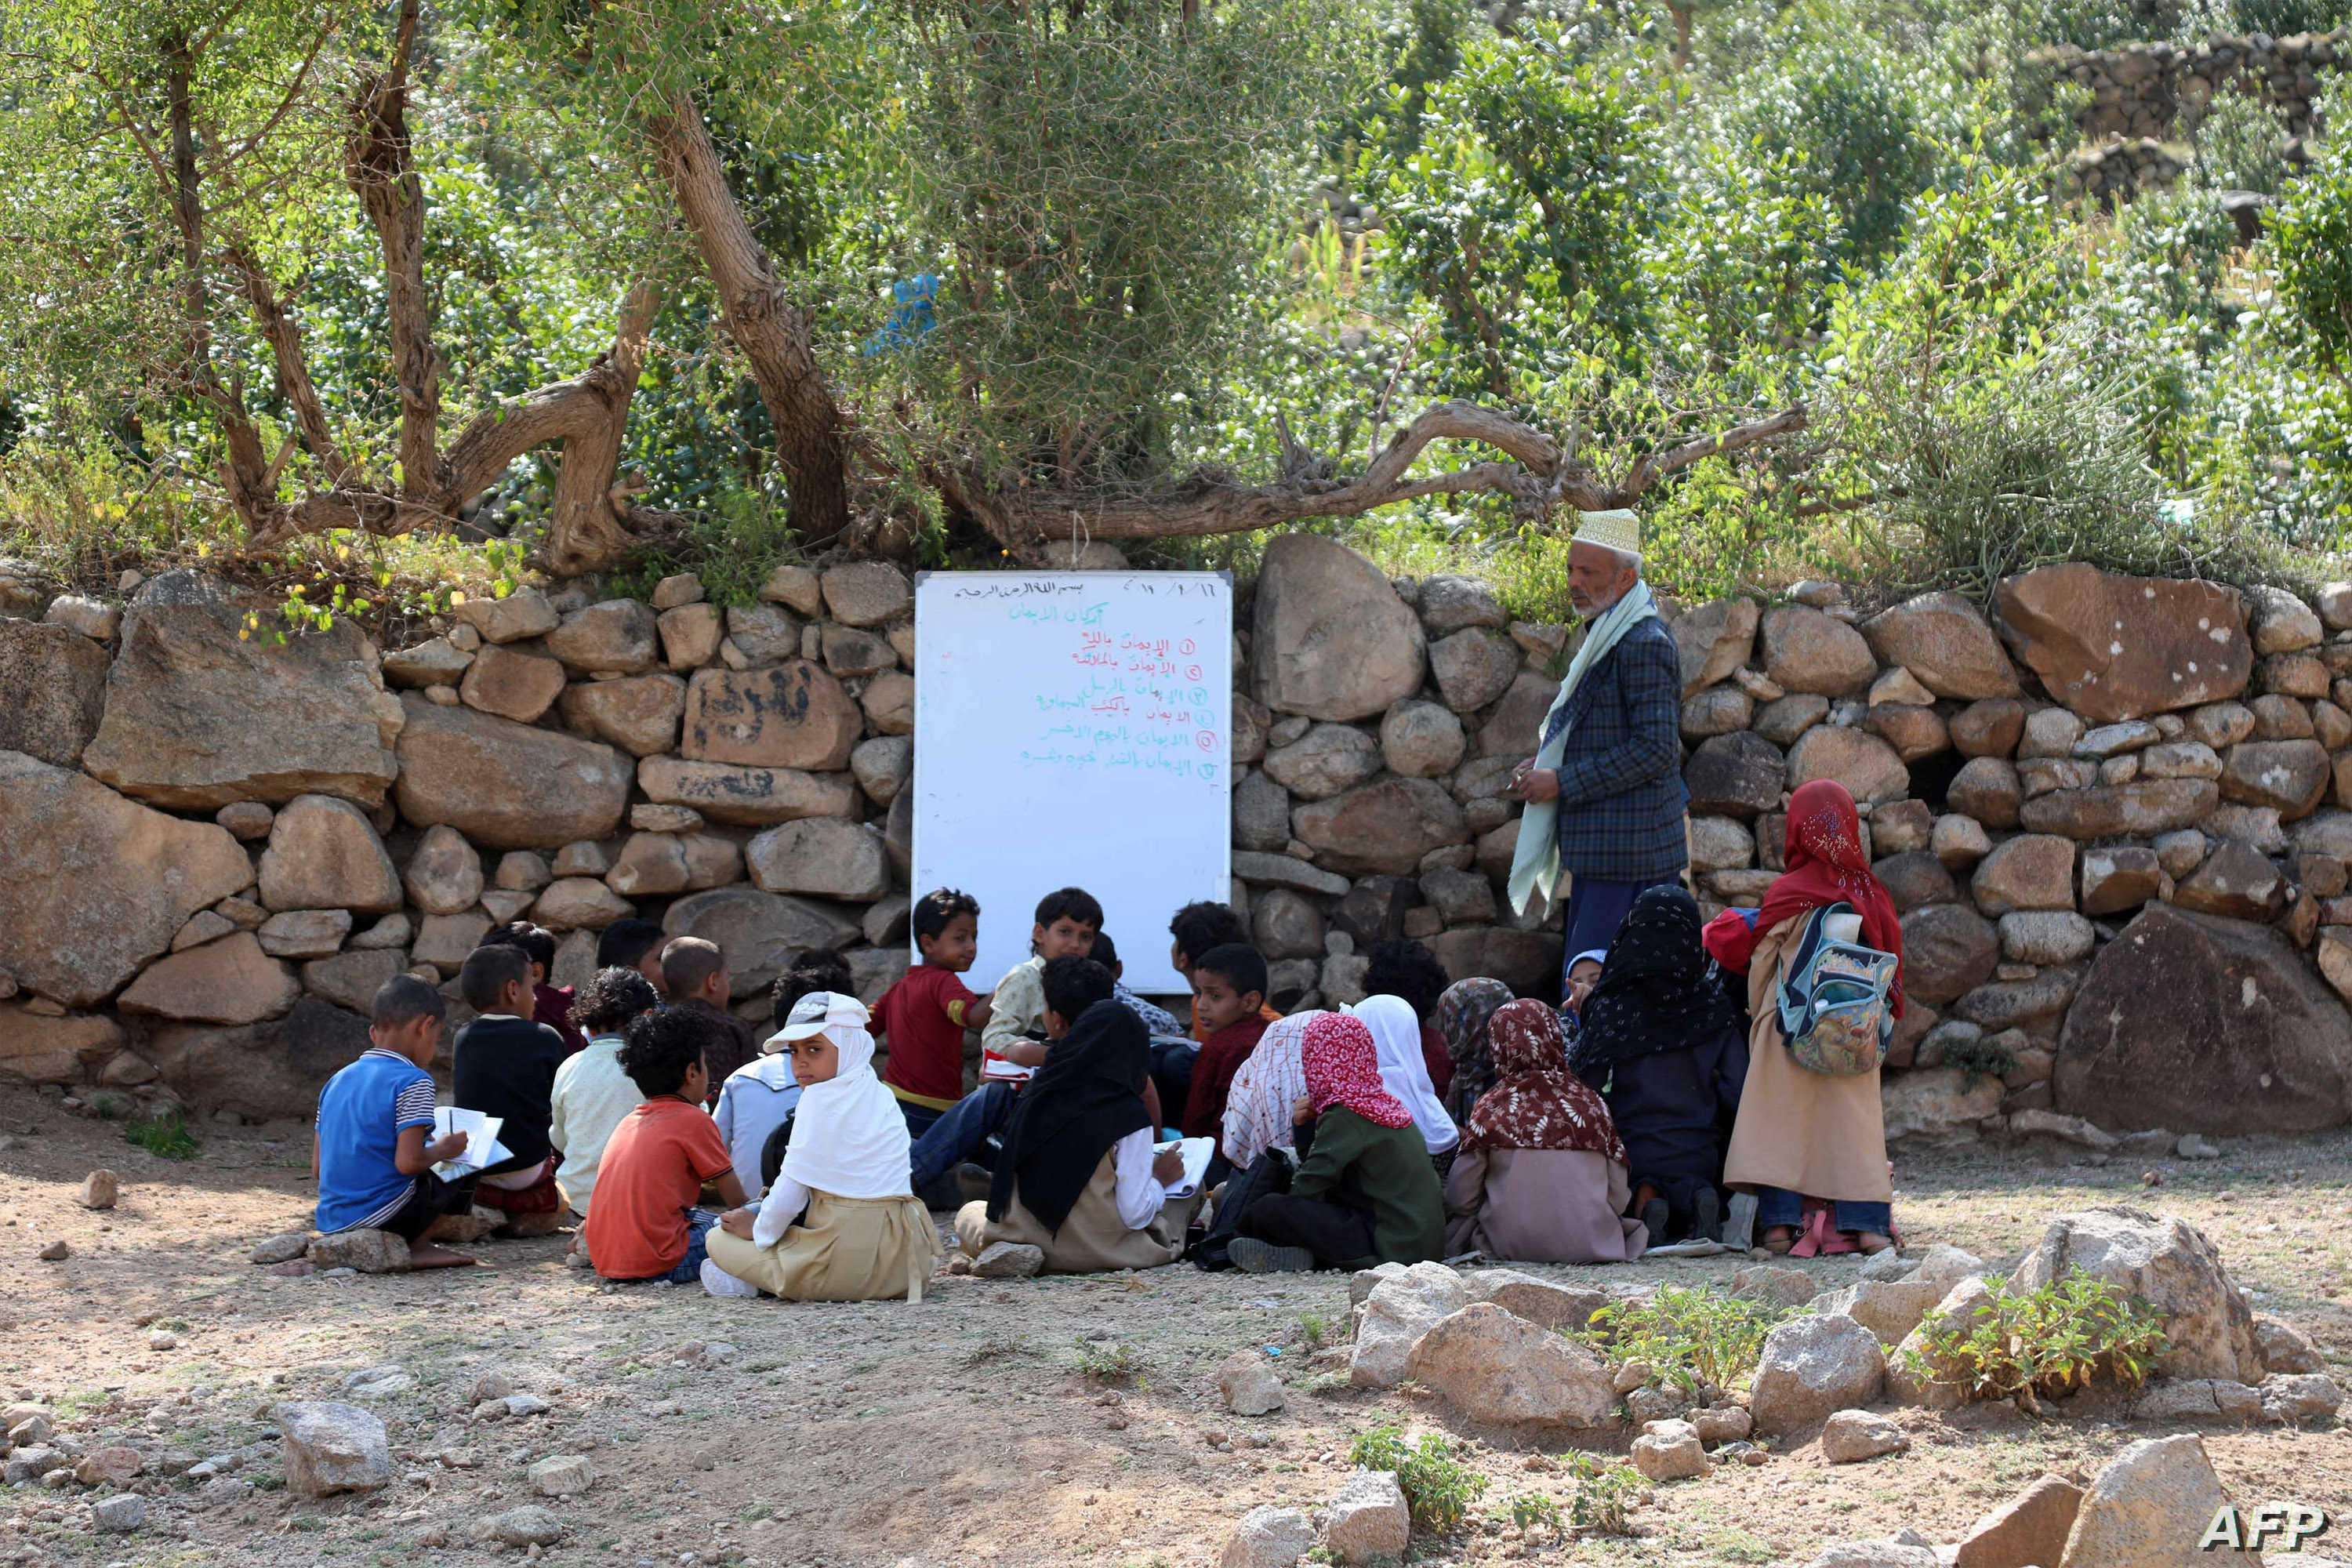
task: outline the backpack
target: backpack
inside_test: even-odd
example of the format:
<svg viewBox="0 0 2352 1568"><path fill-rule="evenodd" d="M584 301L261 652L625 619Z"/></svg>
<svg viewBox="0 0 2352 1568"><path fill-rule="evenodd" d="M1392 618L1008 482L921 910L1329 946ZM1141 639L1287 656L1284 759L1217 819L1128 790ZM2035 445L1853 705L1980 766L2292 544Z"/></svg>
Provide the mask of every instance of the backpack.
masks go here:
<svg viewBox="0 0 2352 1568"><path fill-rule="evenodd" d="M1784 1041L1800 1067L1829 1076L1853 1076L1875 1069L1885 1058L1895 1023L1890 994L1898 965L1895 955L1831 937L1825 930L1829 917L1856 912L1840 901L1816 910L1808 919L1799 941L1785 961L1778 1010Z"/></svg>

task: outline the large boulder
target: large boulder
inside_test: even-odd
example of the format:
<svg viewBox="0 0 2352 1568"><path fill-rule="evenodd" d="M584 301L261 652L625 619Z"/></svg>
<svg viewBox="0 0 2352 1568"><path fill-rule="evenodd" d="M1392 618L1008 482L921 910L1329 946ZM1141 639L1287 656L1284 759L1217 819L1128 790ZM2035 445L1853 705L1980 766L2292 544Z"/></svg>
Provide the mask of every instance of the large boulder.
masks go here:
<svg viewBox="0 0 2352 1568"><path fill-rule="evenodd" d="M140 805L80 774L16 752L0 752L0 861L9 871L0 881L0 963L23 988L71 1006L90 1006L114 993L147 961L165 952L191 915L247 887L253 872L246 852L225 828L186 821Z"/></svg>
<svg viewBox="0 0 2352 1568"><path fill-rule="evenodd" d="M1389 779L1297 807L1293 814L1294 835L1315 850L1318 865L1346 875L1412 873L1429 850L1469 842L1471 836L1461 809L1444 787L1429 779Z"/></svg>
<svg viewBox="0 0 2352 1568"><path fill-rule="evenodd" d="M2195 1568L2211 1564L2260 1563L2259 1551L2208 1550L2200 1544L2217 1516L2231 1501L2197 1436L2183 1435L2129 1443L2102 1468L2081 1498L2058 1568Z"/></svg>
<svg viewBox="0 0 2352 1568"><path fill-rule="evenodd" d="M1909 772L1895 749L1874 735L1846 728L1822 726L1810 730L1798 740L1788 755L1788 786L1792 792L1805 784L1828 778L1844 784L1858 803L1873 804L1900 798L1909 788Z"/></svg>
<svg viewBox="0 0 2352 1568"><path fill-rule="evenodd" d="M743 851L753 885L769 892L806 894L847 900L870 901L889 891L889 864L882 836L870 826L839 817L801 819L767 830L751 840Z"/></svg>
<svg viewBox="0 0 2352 1568"><path fill-rule="evenodd" d="M653 608L635 599L615 599L597 603L566 616L559 626L545 635L542 647L574 675L611 674L635 675L652 668L657 654L657 621Z"/></svg>
<svg viewBox="0 0 2352 1568"><path fill-rule="evenodd" d="M2053 700L2095 722L2108 722L2229 699L2244 690L2254 658L2238 595L2228 586L2201 581L2137 578L2105 573L2086 563L2074 563L2038 569L2002 580L1996 599L2001 632L2016 655L2036 673Z"/></svg>
<svg viewBox="0 0 2352 1568"><path fill-rule="evenodd" d="M2332 776L2329 755L2315 739L2243 742L2228 749L2218 787L2222 798L2247 805L2276 807L2283 820L2292 821L2306 816L2320 804Z"/></svg>
<svg viewBox="0 0 2352 1568"><path fill-rule="evenodd" d="M2116 1129L2165 1128L2223 1134L2299 1132L2336 1126L2352 1118L2352 1016L2284 938L2269 928L2151 904L2095 957L2069 1007L2059 1042L2053 1082L2056 1107Z"/></svg>
<svg viewBox="0 0 2352 1568"><path fill-rule="evenodd" d="M2016 672L1993 631L1973 604L1955 593L1935 592L1918 595L1885 610L1864 624L1860 631L1881 664L1904 667L1937 697L1967 700L2013 698L2021 691Z"/></svg>
<svg viewBox="0 0 2352 1568"><path fill-rule="evenodd" d="M1593 1351L1486 1300L1470 1304L1431 1327L1411 1347L1406 1363L1407 1375L1433 1391L1469 1420L1499 1425L1591 1427L1610 1422L1614 1397L1610 1373Z"/></svg>
<svg viewBox="0 0 2352 1568"><path fill-rule="evenodd" d="M643 758L636 770L638 786L653 803L688 806L712 822L738 826L764 826L812 816L850 816L856 811L857 795L855 778L848 773L814 773L793 768L751 766L692 761L667 755ZM893 805L911 807L911 795L901 793Z"/></svg>
<svg viewBox="0 0 2352 1568"><path fill-rule="evenodd" d="M1371 717L1420 689L1426 663L1426 640L1421 623L1376 566L1343 544L1313 533L1283 533L1265 548L1255 590L1251 688L1257 700L1278 711L1343 722Z"/></svg>
<svg viewBox="0 0 2352 1568"><path fill-rule="evenodd" d="M57 1016L33 1012L20 1004L0 1004L0 1083L68 1084L79 1080L87 1070L110 1060L124 1044L123 1030L114 1019L103 1014L71 1014Z"/></svg>
<svg viewBox="0 0 2352 1568"><path fill-rule="evenodd" d="M2019 1568L2059 1563L2083 1497L2083 1489L2057 1475L2044 1474L2024 1490L1977 1521L1959 1543L1952 1568Z"/></svg>
<svg viewBox="0 0 2352 1568"><path fill-rule="evenodd" d="M673 674L651 674L614 679L575 682L565 687L557 702L566 725L641 757L666 752L677 744L687 696L687 683Z"/></svg>
<svg viewBox="0 0 2352 1568"><path fill-rule="evenodd" d="M2018 823L2029 831L2057 835L2078 840L2123 837L2148 837L2200 823L2211 813L2220 797L2218 786L2210 780L2184 777L2143 777L2128 783L2051 791L2023 802L2018 811Z"/></svg>
<svg viewBox="0 0 2352 1568"><path fill-rule="evenodd" d="M862 927L845 910L803 899L736 885L693 894L671 903L662 921L665 932L672 936L698 936L718 943L727 957L732 996L739 999L765 992L795 957L810 950L843 950L859 939Z"/></svg>
<svg viewBox="0 0 2352 1568"><path fill-rule="evenodd" d="M1522 657L1516 644L1500 633L1473 626L1440 639L1429 648L1430 669L1447 709L1467 714L1502 697L1522 668Z"/></svg>
<svg viewBox="0 0 2352 1568"><path fill-rule="evenodd" d="M331 630L299 634L281 643L245 636L245 611L226 598L218 583L192 572L173 570L147 581L126 611L118 653L108 676L104 715L81 760L89 773L129 795L170 809L210 811L237 799L278 803L308 792L338 795L371 808L381 804L397 769L394 748L404 726L402 705L382 685L375 651L352 620L339 619Z"/></svg>
<svg viewBox="0 0 2352 1568"><path fill-rule="evenodd" d="M319 1093L329 1077L370 1047L368 1018L315 997L304 997L281 1017L249 1025L224 1027L194 1023L167 1024L155 1029L146 1048L169 1089L200 1110L231 1112L255 1121L315 1116Z"/></svg>
<svg viewBox="0 0 2352 1568"><path fill-rule="evenodd" d="M1427 1261L1376 1283L1364 1300L1357 1321L1350 1352L1349 1379L1358 1387L1394 1387L1408 1376L1408 1359L1415 1342L1432 1328L1469 1303L1460 1275L1441 1264Z"/></svg>
<svg viewBox="0 0 2352 1568"><path fill-rule="evenodd" d="M125 1013L159 1015L169 1018L236 1025L247 1024L285 1014L301 994L299 983L287 964L268 954L253 933L240 931L205 943L168 954L143 971L118 999L117 1005Z"/></svg>
<svg viewBox="0 0 2352 1568"><path fill-rule="evenodd" d="M1264 757L1263 773L1298 797L1309 801L1328 799L1369 780L1381 772L1383 761L1381 747L1366 731L1344 724L1320 723L1289 744L1275 748Z"/></svg>
<svg viewBox="0 0 2352 1568"><path fill-rule="evenodd" d="M1752 649L1759 617L1756 603L1744 597L1712 601L1696 607L1673 619L1669 626L1677 646L1682 679L1682 693L1686 697L1727 679L1746 663Z"/></svg>
<svg viewBox="0 0 2352 1568"><path fill-rule="evenodd" d="M1484 976L1500 979L1520 995L1532 994L1559 982L1564 952L1564 938L1557 931L1525 931L1497 926L1456 928L1429 939L1427 945L1453 981Z"/></svg>
<svg viewBox="0 0 2352 1568"><path fill-rule="evenodd" d="M2005 840L1977 866L1970 890L1981 913L1995 917L2020 910L2071 910L2074 906L2074 845L2070 839L2054 836L2029 834Z"/></svg>
<svg viewBox="0 0 2352 1568"><path fill-rule="evenodd" d="M681 756L692 761L828 772L845 768L865 726L860 709L835 677L816 663L798 658L743 672L710 668L697 672L688 686L679 747Z"/></svg>
<svg viewBox="0 0 2352 1568"><path fill-rule="evenodd" d="M2163 1316L2168 1345L2154 1368L2158 1375L2178 1379L2222 1379L2252 1384L2264 1376L2250 1305L2224 1269L2219 1253L2203 1235L2178 1215L2160 1215L2116 1205L2061 1215L2049 1223L2039 1243L2012 1274L2010 1289L2015 1293L2030 1292L2077 1270L2140 1299Z"/></svg>
<svg viewBox="0 0 2352 1568"><path fill-rule="evenodd" d="M1759 1430L1780 1434L1823 1420L1833 1411L1874 1404L1884 1390L1886 1364L1884 1349L1873 1331L1853 1319L1834 1313L1793 1318L1773 1328L1764 1342L1753 1381L1750 1411Z"/></svg>
<svg viewBox="0 0 2352 1568"><path fill-rule="evenodd" d="M1787 788L1788 763L1777 746L1752 731L1739 731L1707 739L1696 750L1683 771L1692 814L1730 816L1746 822L1779 805Z"/></svg>
<svg viewBox="0 0 2352 1568"><path fill-rule="evenodd" d="M277 812L258 868L258 889L262 904L271 910L344 909L360 913L385 913L402 907L403 885L369 819L347 801L321 795L299 795Z"/></svg>
<svg viewBox="0 0 2352 1568"><path fill-rule="evenodd" d="M1884 1079L1881 1090L1884 1133L1888 1142L1915 1138L1931 1145L1973 1139L1977 1123L1999 1111L2005 1091L2000 1079L1972 1074L1957 1068L1935 1068L1903 1072Z"/></svg>
<svg viewBox="0 0 2352 1568"><path fill-rule="evenodd" d="M1787 692L1808 692L1833 698L1865 692L1877 674L1877 662L1865 640L1853 627L1811 606L1789 604L1767 612L1761 619L1760 649L1767 677Z"/></svg>
<svg viewBox="0 0 2352 1568"><path fill-rule="evenodd" d="M110 660L101 646L66 626L14 618L0 618L0 689L10 696L0 707L0 751L17 751L58 766L75 767L99 727L103 710Z"/></svg>
<svg viewBox="0 0 2352 1568"><path fill-rule="evenodd" d="M1540 730L1559 690L1559 681L1532 669L1523 669L1514 679L1503 698L1491 708L1477 732L1476 752L1481 758L1517 760L1532 756L1537 747Z"/></svg>
<svg viewBox="0 0 2352 1568"><path fill-rule="evenodd" d="M1446 773L1461 763L1467 742L1460 719L1445 707L1426 701L1408 700L1392 707L1383 718L1380 730L1380 753L1391 771L1402 776L1427 777ZM1263 776L1254 773L1240 789ZM1241 809L1237 789L1235 812L1238 824ZM1272 846L1257 845L1253 847L1282 848L1279 841Z"/></svg>
<svg viewBox="0 0 2352 1568"><path fill-rule="evenodd" d="M615 749L558 731L524 725L462 707L440 707L414 693L400 699L409 719L399 738L396 801L402 816L414 825L450 825L477 844L499 849L556 848L571 842L607 838L619 826L626 806L631 770Z"/></svg>

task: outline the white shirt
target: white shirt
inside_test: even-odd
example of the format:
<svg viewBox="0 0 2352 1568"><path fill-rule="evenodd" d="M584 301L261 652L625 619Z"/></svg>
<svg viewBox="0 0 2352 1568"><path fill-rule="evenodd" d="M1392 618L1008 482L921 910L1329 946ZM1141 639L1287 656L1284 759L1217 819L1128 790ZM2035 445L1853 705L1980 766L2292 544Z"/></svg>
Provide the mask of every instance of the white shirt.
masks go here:
<svg viewBox="0 0 2352 1568"><path fill-rule="evenodd" d="M585 1215L604 1150L616 1125L646 1098L616 1062L622 1037L610 1035L597 1037L560 1065L551 1086L550 1142L564 1155L555 1177L569 1206L576 1213Z"/></svg>
<svg viewBox="0 0 2352 1568"><path fill-rule="evenodd" d="M1116 1141L1112 1149L1116 1184L1115 1206L1121 1224L1131 1231L1145 1228L1160 1215L1167 1195L1165 1185L1152 1176L1152 1166L1156 1157L1154 1129L1143 1127Z"/></svg>
<svg viewBox="0 0 2352 1568"><path fill-rule="evenodd" d="M803 1090L793 1077L789 1055L778 1053L759 1057L732 1072L723 1082L713 1118L730 1152L733 1168L748 1197L758 1197L763 1190L761 1155L770 1136L799 1103Z"/></svg>

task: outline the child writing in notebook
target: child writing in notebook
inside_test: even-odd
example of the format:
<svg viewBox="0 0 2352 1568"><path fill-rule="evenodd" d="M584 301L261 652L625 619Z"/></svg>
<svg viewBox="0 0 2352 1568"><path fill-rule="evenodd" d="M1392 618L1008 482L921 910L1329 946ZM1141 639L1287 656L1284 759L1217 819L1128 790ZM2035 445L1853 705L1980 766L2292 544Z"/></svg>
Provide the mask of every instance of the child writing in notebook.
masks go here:
<svg viewBox="0 0 2352 1568"><path fill-rule="evenodd" d="M401 974L381 985L373 1000L369 1048L331 1078L320 1095L314 1140L313 1171L319 1194L314 1219L323 1234L373 1227L399 1236L410 1244L410 1268L471 1265L477 1259L430 1244L446 1215L467 1213L473 1182L445 1183L431 1167L463 1153L468 1142L464 1131L434 1141L436 1093L429 1068L437 1056L446 1003L436 988L413 976Z"/></svg>

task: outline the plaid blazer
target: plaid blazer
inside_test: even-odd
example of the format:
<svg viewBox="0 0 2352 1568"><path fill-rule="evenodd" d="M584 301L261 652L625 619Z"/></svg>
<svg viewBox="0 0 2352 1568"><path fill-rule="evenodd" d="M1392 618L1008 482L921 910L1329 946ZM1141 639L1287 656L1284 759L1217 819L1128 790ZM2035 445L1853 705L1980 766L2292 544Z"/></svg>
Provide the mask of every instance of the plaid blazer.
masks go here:
<svg viewBox="0 0 2352 1568"><path fill-rule="evenodd" d="M1591 668L1546 731L1546 739L1562 724L1574 721L1557 774L1559 784L1558 831L1561 869L1574 876L1612 882L1641 882L1675 878L1688 861L1685 817L1689 799L1680 773L1679 720L1682 681L1677 647L1664 619L1652 616L1636 625Z"/></svg>

